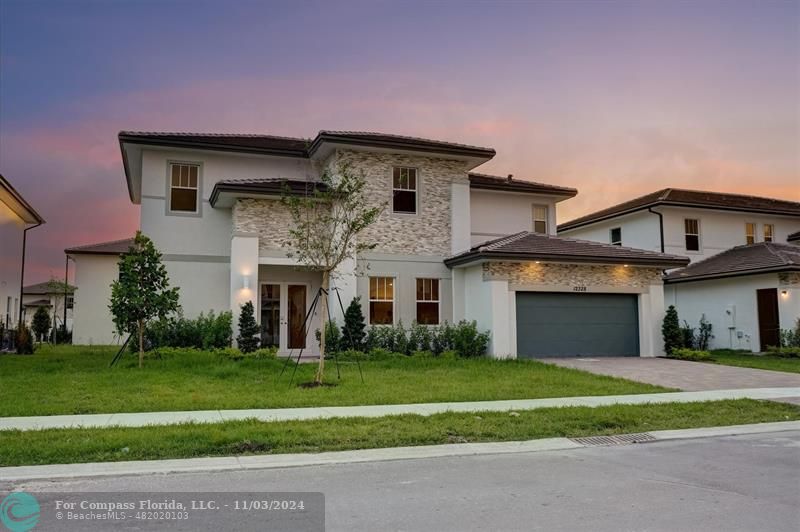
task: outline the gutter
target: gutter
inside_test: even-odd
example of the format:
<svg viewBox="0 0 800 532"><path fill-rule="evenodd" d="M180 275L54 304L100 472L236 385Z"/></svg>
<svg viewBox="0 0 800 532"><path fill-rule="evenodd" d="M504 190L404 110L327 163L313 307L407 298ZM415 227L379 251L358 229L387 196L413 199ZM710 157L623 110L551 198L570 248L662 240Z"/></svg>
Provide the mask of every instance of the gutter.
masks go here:
<svg viewBox="0 0 800 532"><path fill-rule="evenodd" d="M444 261L445 266L451 268L484 259L491 260L527 261L538 260L551 262L607 265L618 264L628 264L634 266L642 266L676 268L688 265L688 260L666 260L659 258L650 259L631 257L626 258L618 257L607 257L572 255L544 254L530 254L487 252L476 251L449 258Z"/></svg>
<svg viewBox="0 0 800 532"><path fill-rule="evenodd" d="M652 205L646 209L651 213L656 214L659 218L659 224L660 246L660 250L663 254L665 250L664 237L663 214L657 211L654 211Z"/></svg>
<svg viewBox="0 0 800 532"><path fill-rule="evenodd" d="M19 303L17 325L18 330L23 318L23 307L24 309L23 300L24 287L25 265L27 233L27 232L44 224L44 221L40 221L35 225L28 227L23 230L22 254L21 267L21 274Z"/></svg>

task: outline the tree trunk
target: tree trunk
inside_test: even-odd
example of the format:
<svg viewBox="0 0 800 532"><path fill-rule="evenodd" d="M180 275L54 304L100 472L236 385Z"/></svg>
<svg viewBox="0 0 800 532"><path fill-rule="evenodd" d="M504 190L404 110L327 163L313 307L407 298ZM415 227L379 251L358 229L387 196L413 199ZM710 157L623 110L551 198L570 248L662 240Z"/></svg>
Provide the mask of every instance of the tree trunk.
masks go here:
<svg viewBox="0 0 800 532"><path fill-rule="evenodd" d="M141 319L138 323L138 330L139 352L139 368L143 368L143 359L144 355L143 342L144 324Z"/></svg>
<svg viewBox="0 0 800 532"><path fill-rule="evenodd" d="M322 288L323 292L321 295L321 317L320 340L320 351L319 364L315 379L315 382L321 384L323 380L325 357L325 342L326 324L328 304L328 297L327 293L329 286L329 281L330 273L327 269L322 272Z"/></svg>

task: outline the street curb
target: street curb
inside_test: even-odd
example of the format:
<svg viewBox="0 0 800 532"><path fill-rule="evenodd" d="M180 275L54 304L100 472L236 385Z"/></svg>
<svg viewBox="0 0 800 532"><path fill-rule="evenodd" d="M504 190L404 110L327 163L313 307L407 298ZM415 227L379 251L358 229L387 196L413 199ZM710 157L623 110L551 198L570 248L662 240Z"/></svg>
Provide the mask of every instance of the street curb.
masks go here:
<svg viewBox="0 0 800 532"><path fill-rule="evenodd" d="M113 476L247 470L261 470L298 467L465 456L511 454L578 449L587 447L567 438L547 438L524 441L454 444L312 453L272 455L217 457L185 459L22 466L0 468L0 481L20 481L66 479ZM800 421L789 421L730 426L648 432L656 439L652 443L676 440L726 436L732 436L800 430Z"/></svg>

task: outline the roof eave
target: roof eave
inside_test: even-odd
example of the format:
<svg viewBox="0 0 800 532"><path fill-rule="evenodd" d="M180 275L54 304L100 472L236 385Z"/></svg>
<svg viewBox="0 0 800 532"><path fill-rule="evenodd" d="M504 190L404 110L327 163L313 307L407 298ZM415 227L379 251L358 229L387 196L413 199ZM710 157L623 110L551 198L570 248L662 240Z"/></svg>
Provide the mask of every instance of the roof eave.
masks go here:
<svg viewBox="0 0 800 532"><path fill-rule="evenodd" d="M746 270L733 271L679 278L672 278L664 277L664 284L674 284L688 282L710 280L761 274L770 273L776 273L800 271L800 265L790 264L763 268L758 268Z"/></svg>
<svg viewBox="0 0 800 532"><path fill-rule="evenodd" d="M304 158L308 157L306 150L294 149L264 148L260 148L245 146L234 146L203 141L188 140L164 139L141 137L133 135L128 135L121 133L119 136L120 143L127 142L125 143L154 146L160 146L217 151L271 155Z"/></svg>
<svg viewBox="0 0 800 532"><path fill-rule="evenodd" d="M354 146L395 149L403 149L426 153L478 158L487 160L492 158L497 154L494 149L488 148L449 146L431 146L421 142L417 142L410 139L394 139L390 140L378 139L358 139L345 135L337 135L329 133L319 133L308 149L309 156L313 156L325 142Z"/></svg>
<svg viewBox="0 0 800 532"><path fill-rule="evenodd" d="M518 187L500 184L476 183L470 183L470 189L497 191L532 194L558 196L562 196L566 198L575 197L578 193L577 189L560 189L543 187L538 190L528 186Z"/></svg>
<svg viewBox="0 0 800 532"><path fill-rule="evenodd" d="M31 221L26 220L22 215L18 213L20 217L25 223L39 225L46 223L44 219L11 184L7 179L0 174L0 182L12 197L28 215Z"/></svg>
<svg viewBox="0 0 800 532"><path fill-rule="evenodd" d="M664 269L685 266L689 264L689 259L639 258L605 257L559 254L533 253L517 253L482 251L477 251L453 257L444 261L446 266L453 267L483 260L536 261L573 263L586 264L595 264L624 265L658 267Z"/></svg>

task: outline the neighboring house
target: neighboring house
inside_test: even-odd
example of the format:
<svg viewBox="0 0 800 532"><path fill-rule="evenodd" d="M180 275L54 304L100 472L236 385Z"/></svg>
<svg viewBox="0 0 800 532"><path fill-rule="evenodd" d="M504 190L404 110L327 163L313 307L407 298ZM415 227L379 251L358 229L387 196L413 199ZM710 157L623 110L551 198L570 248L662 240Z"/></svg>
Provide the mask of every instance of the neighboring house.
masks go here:
<svg viewBox="0 0 800 532"><path fill-rule="evenodd" d="M559 225L558 230L559 235L676 254L685 255L693 261L698 261L736 246L760 242L786 242L790 234L800 232L800 202L733 194L667 188L592 213Z"/></svg>
<svg viewBox="0 0 800 532"><path fill-rule="evenodd" d="M74 317L72 329L74 344L112 344L119 343L121 339L117 333L109 309L112 282L118 278L118 258L127 251L133 242L132 238L120 240L91 245L68 248L65 252L75 265L75 285L77 289L74 296Z"/></svg>
<svg viewBox="0 0 800 532"><path fill-rule="evenodd" d="M677 306L680 320L696 328L702 316L712 324L714 337L710 347L763 351L767 346L779 344L779 330L793 328L800 315L800 247L794 244L800 244L800 202L731 194L673 189L665 189L596 212L560 225L559 235L676 253L690 257L693 263L687 268L670 271L665 277L665 303Z"/></svg>
<svg viewBox="0 0 800 532"><path fill-rule="evenodd" d="M125 132L118 134L131 202L141 205L141 230L152 239L162 254L172 285L180 287L180 303L188 317L210 310L238 312L241 304L251 300L256 307L264 344L277 346L281 354L319 351L314 336L322 317L313 313L308 334L303 334L302 324L321 282L321 274L303 269L287 255L286 240L292 217L279 200L285 189L305 195L326 169L335 171L342 162L366 176L368 202L388 205L375 224L366 229L360 237L376 247L338 268L332 281L345 306L359 295L368 324L382 325L419 323L433 325L466 319L491 332L490 354L496 357L532 357L550 355L656 355L661 353L660 325L664 310L661 270L687 265L688 258L556 237L556 204L577 194L575 189L471 172L494 157L494 149L412 137L374 133L322 131L313 139L250 135ZM84 304L98 310L108 306L108 292L87 290L86 283L109 285L114 269L98 277L83 276L80 256L76 261L77 292L75 330L80 339L108 337L104 331L82 330ZM341 322L341 311L335 297L331 304L333 316ZM99 320L85 320L90 327Z"/></svg>
<svg viewBox="0 0 800 532"><path fill-rule="evenodd" d="M27 231L44 223L44 220L1 174L0 177L0 244L0 302L0 322L5 329L15 327L22 311L21 303L26 240Z"/></svg>
<svg viewBox="0 0 800 532"><path fill-rule="evenodd" d="M793 329L800 318L800 245L762 242L733 248L679 270L669 273L665 278L665 303L676 305L680 318L695 326L703 315L712 324L714 337L711 343L712 347L765 351L767 347L780 345L780 329Z"/></svg>
<svg viewBox="0 0 800 532"><path fill-rule="evenodd" d="M45 307L53 322L53 312L55 316L56 327L61 327L64 321L64 308L65 296L63 283L56 281L54 282L44 282L26 286L23 290L23 304L25 320L30 327L34 314L39 307ZM66 290L66 322L68 331L73 329L73 304L75 292L75 286L69 285Z"/></svg>

